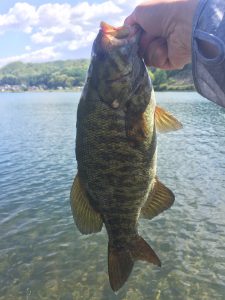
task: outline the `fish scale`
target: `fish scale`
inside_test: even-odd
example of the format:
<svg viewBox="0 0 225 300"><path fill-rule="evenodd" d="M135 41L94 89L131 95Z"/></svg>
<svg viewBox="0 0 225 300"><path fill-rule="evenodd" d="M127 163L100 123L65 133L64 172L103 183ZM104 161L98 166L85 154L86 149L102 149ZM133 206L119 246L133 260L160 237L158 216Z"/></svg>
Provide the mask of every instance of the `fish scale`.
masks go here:
<svg viewBox="0 0 225 300"><path fill-rule="evenodd" d="M84 234L99 232L104 224L109 237L108 252L108 269L110 284L114 291L118 290L126 281L136 260L144 260L160 266L161 262L153 250L138 233L138 221L141 216L151 219L172 205L174 200L174 194L160 182L156 176L156 127L166 131L180 129L181 125L176 119L162 109L155 106L154 93L144 64L138 53L138 43L140 36L140 29L133 35L129 35L129 29L122 27L117 29L103 24L93 46L93 54L85 86L78 106L77 119L76 154L78 168L78 173L74 181L71 191L71 206L75 222L79 230Z"/></svg>
<svg viewBox="0 0 225 300"><path fill-rule="evenodd" d="M116 116L113 123L111 114L120 114L120 112L105 107L105 105L100 102L96 102L95 114L91 113L92 114L84 114L81 108L82 115L80 116L78 107L78 118L85 120L78 125L77 144L77 154L79 171L85 170L85 172L89 172L94 180L100 176L102 180L101 187L103 182L106 178L104 176L105 172L114 177L115 175L118 183L122 180L127 180L127 187L123 185L123 194L126 187L129 191L130 186L133 185L139 190L143 188L143 179L140 175L144 173L144 170L150 170L151 157L148 162L146 159L151 141L140 146L138 150L129 146L126 135L125 128L125 119L117 121ZM112 128L115 122L116 125L119 121L124 130L122 131L114 129L113 131L108 131L108 123ZM138 188L136 183L134 182L134 178L140 181L141 186ZM126 165L130 166L129 170L131 174L127 174ZM91 184L90 179L86 177L83 179L87 181ZM92 191L95 189L96 184L94 181ZM103 192L103 188L99 192L98 197ZM79 158L79 153L83 154L80 160ZM124 166L124 172L119 172ZM115 174L114 168L119 169ZM136 162L133 166L129 162ZM155 104L151 103L151 107ZM85 152L88 156L84 156ZM100 164L102 168L98 168ZM111 186L111 182L107 183ZM104 187L107 191L107 186Z"/></svg>

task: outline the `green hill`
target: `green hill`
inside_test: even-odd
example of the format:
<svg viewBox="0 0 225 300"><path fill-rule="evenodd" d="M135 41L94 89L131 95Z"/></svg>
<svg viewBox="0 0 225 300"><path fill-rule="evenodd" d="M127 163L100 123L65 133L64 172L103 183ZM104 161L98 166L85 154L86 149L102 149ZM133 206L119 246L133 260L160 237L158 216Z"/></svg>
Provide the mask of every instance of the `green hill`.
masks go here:
<svg viewBox="0 0 225 300"><path fill-rule="evenodd" d="M9 89L16 86L20 90L40 89L44 90L65 89L71 89L82 86L85 82L86 74L89 63L89 59L81 59L79 60L75 60L59 61L43 63L27 63L17 62L11 63L0 69L0 87ZM183 70L173 71L166 71L153 69L149 70L150 75L152 78L154 86L156 90L189 90L194 89L191 72L191 66L187 65Z"/></svg>
<svg viewBox="0 0 225 300"><path fill-rule="evenodd" d="M86 73L88 67L89 61L85 59L75 60L59 61L44 63L27 63L17 62L9 64L4 67L0 69L0 85L22 85L25 87L29 87L36 86L41 87L45 89L56 89L59 87L66 88L66 87L70 88L80 86L84 84Z"/></svg>

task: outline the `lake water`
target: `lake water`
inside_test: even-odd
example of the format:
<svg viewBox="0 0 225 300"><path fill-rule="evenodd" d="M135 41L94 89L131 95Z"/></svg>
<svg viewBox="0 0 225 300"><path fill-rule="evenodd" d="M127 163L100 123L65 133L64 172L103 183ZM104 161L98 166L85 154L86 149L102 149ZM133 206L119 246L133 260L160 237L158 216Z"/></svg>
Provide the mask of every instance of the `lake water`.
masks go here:
<svg viewBox="0 0 225 300"><path fill-rule="evenodd" d="M172 208L151 221L141 220L139 228L141 234L155 250L162 262L161 268L142 262L137 262L127 283L116 296L109 287L107 271L107 236L105 230L100 233L87 236L82 236L75 227L70 209L69 197L70 189L76 170L76 164L74 150L76 111L80 95L75 93L0 94L0 300L14 300L27 299L94 300L141 300L145 299L158 300L214 300L225 299L225 110L193 93L166 93L157 93L157 101L163 107L171 111L185 126L181 131L158 135L158 177L176 194L176 201Z"/></svg>

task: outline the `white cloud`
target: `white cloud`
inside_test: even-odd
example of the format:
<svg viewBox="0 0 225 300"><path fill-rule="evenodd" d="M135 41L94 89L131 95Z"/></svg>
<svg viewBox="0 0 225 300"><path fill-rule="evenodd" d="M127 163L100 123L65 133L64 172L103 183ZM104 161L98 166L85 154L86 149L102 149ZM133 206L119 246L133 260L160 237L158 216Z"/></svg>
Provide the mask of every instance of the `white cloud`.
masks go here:
<svg viewBox="0 0 225 300"><path fill-rule="evenodd" d="M31 38L32 41L37 44L41 44L46 43L46 44L54 42L73 40L86 34L80 25L71 25L69 26L64 26L66 27L59 26L55 26L48 28L43 28L38 32L32 35Z"/></svg>
<svg viewBox="0 0 225 300"><path fill-rule="evenodd" d="M25 50L27 51L31 51L31 46L27 45L26 47L25 45Z"/></svg>
<svg viewBox="0 0 225 300"><path fill-rule="evenodd" d="M80 48L84 47L90 44L91 44L91 43L94 39L96 35L96 33L92 32L89 33L81 38L82 39L76 40L71 41L73 42L68 43L68 50L72 50L70 51L76 50Z"/></svg>
<svg viewBox="0 0 225 300"><path fill-rule="evenodd" d="M99 4L90 4L87 2L82 2L76 5L72 6L68 4L48 4L40 6L37 11L39 16L38 31L31 36L32 41L37 44L49 44L53 42L66 41L77 41L81 39L84 40L86 36L90 37L90 33L97 32L100 21L115 15L119 16L119 14L123 11L111 1L107 1Z"/></svg>
<svg viewBox="0 0 225 300"><path fill-rule="evenodd" d="M31 45L26 46L25 50L30 52L23 55L10 57L0 60L1 65L14 60L31 61L52 60L61 57L66 59L67 51L73 51L87 47L91 48L91 45L99 29L99 25L101 21L105 21L115 26L120 26L125 18L134 8L139 1L117 0L113 1L109 0L99 3L96 1L96 3L83 2L73 5L66 3L62 4L56 3L47 3L36 7L25 2L18 2L5 14L0 15L0 34L5 33L10 30L21 31L27 34L30 38ZM42 47L42 49L33 52L27 47L33 48Z"/></svg>
<svg viewBox="0 0 225 300"><path fill-rule="evenodd" d="M2 31L6 31L12 29L21 30L27 33L29 33L32 31L32 27L36 25L38 22L38 15L34 6L24 2L25 3L17 3L11 8L7 14L0 15L0 30Z"/></svg>
<svg viewBox="0 0 225 300"><path fill-rule="evenodd" d="M70 21L71 9L71 5L67 4L61 4L55 3L57 4L46 4L42 5L37 9L37 13L39 17L39 24L37 24L41 27L49 27L59 25L63 26L68 25Z"/></svg>
<svg viewBox="0 0 225 300"><path fill-rule="evenodd" d="M54 47L45 47L45 48L35 51L28 53L23 54L21 55L13 56L2 58L0 58L0 67L5 65L11 62L17 61L28 62L40 62L51 61L55 60L60 59L61 55L60 53L56 51Z"/></svg>
<svg viewBox="0 0 225 300"><path fill-rule="evenodd" d="M37 44L50 44L53 40L53 36L45 34L42 32L38 32L34 34L31 37L32 41Z"/></svg>
<svg viewBox="0 0 225 300"><path fill-rule="evenodd" d="M99 4L90 4L87 2L82 2L79 4L73 7L71 16L76 23L80 18L80 20L85 21L97 20L100 18L106 18L111 15L116 14L120 14L123 10L113 2L111 1L107 1Z"/></svg>

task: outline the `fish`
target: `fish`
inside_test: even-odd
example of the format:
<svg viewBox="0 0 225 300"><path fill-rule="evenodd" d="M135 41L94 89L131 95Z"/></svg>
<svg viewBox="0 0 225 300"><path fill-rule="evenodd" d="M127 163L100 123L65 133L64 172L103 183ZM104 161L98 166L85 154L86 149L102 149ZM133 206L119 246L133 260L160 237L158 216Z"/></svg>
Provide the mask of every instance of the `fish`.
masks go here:
<svg viewBox="0 0 225 300"><path fill-rule="evenodd" d="M77 167L78 171L71 188L70 199L72 212L76 226L82 234L90 234L100 232L104 224L108 235L108 270L109 280L112 290L116 292L122 287L127 280L133 268L135 261L139 260L161 266L161 261L153 249L138 233L138 223L140 218L152 219L165 210L171 207L175 199L173 192L162 183L156 175L157 147L156 131L165 132L181 129L182 125L173 115L161 108L156 106L154 91L145 65L139 53L139 43L142 32L138 26L128 26L115 27L102 22L97 36L93 44L91 60L87 75L86 82L78 106L77 116L76 151Z"/></svg>

